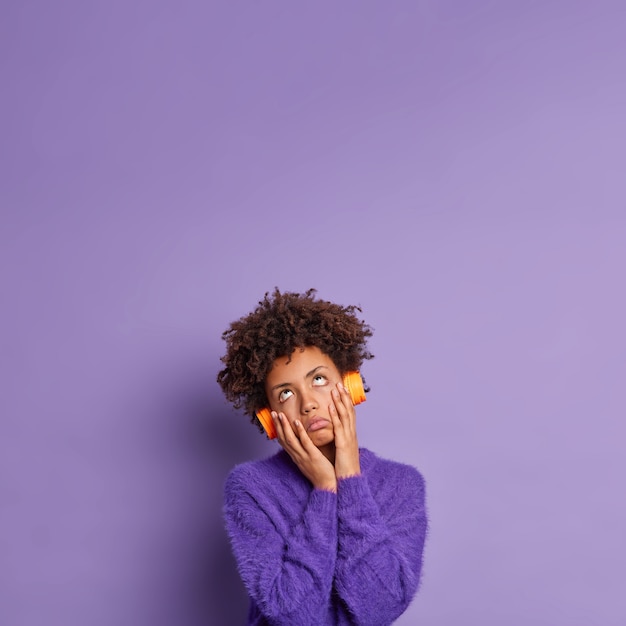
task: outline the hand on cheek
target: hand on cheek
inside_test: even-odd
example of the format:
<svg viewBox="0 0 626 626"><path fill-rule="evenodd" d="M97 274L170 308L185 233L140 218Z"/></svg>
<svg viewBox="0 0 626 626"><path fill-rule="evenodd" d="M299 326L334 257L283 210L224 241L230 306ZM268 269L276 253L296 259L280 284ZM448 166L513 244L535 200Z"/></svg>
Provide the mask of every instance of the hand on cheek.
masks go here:
<svg viewBox="0 0 626 626"><path fill-rule="evenodd" d="M272 411L271 415L276 429L278 441L292 459L302 473L312 484L314 488L336 492L336 480L335 471L331 463L313 443L308 434L299 420L294 420L293 426L283 412Z"/></svg>
<svg viewBox="0 0 626 626"><path fill-rule="evenodd" d="M359 452L356 429L356 413L350 395L342 384L338 383L336 389L331 390L332 401L329 407L330 416L333 423L335 446L335 474L337 478L343 478L360 474Z"/></svg>

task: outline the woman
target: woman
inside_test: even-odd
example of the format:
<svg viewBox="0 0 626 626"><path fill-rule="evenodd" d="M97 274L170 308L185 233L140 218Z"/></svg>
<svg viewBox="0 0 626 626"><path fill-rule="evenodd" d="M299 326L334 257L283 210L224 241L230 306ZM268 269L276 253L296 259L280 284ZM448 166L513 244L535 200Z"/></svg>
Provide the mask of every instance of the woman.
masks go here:
<svg viewBox="0 0 626 626"><path fill-rule="evenodd" d="M298 625L389 625L405 611L418 589L427 523L423 479L414 467L379 458L368 450L358 448L355 409L343 376L359 369L364 360L372 358L365 345L372 329L356 316L358 306L345 307L315 298L315 289L302 294L276 291L266 295L253 312L237 321L223 334L227 347L218 381L227 397L237 408L243 407L263 432L259 417L267 406L265 431L277 437L282 449L269 458L236 466L226 480L224 512L226 525L241 577L250 596L249 625L281 624Z"/></svg>

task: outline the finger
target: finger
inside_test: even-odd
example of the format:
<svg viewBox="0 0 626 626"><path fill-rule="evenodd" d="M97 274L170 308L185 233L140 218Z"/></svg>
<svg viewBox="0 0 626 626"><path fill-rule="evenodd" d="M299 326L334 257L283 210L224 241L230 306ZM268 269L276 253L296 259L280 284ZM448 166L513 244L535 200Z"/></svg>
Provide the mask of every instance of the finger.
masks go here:
<svg viewBox="0 0 626 626"><path fill-rule="evenodd" d="M306 451L310 453L314 450L317 450L306 430L300 421L301 420L295 420L294 424L294 428L295 434L298 438L302 446Z"/></svg>
<svg viewBox="0 0 626 626"><path fill-rule="evenodd" d="M292 445L296 438L295 433L294 435L293 427L291 423L284 413L280 412L278 415L280 421L283 429L284 439Z"/></svg>
<svg viewBox="0 0 626 626"><path fill-rule="evenodd" d="M333 427L335 441L343 436L343 425L338 413L334 400L329 404L329 413Z"/></svg>
<svg viewBox="0 0 626 626"><path fill-rule="evenodd" d="M301 457L304 451L296 426L289 421L289 420L283 412L278 413L278 420L282 426L283 440L280 444L291 454L295 454Z"/></svg>
<svg viewBox="0 0 626 626"><path fill-rule="evenodd" d="M284 443L285 439L282 419L278 416L280 415L275 411L271 411L271 415L279 442L284 448Z"/></svg>
<svg viewBox="0 0 626 626"><path fill-rule="evenodd" d="M338 389L332 389L331 394L334 406L340 419L342 423L349 418L349 412L348 407L345 403L345 398L341 394Z"/></svg>
<svg viewBox="0 0 626 626"><path fill-rule="evenodd" d="M348 412L353 414L355 413L354 404L351 397L350 393L346 387L341 383L339 383L338 386L339 391L342 402Z"/></svg>
<svg viewBox="0 0 626 626"><path fill-rule="evenodd" d="M277 437L284 448L288 442L291 429L291 425L282 412L280 413L274 411L271 413L276 429L277 433Z"/></svg>
<svg viewBox="0 0 626 626"><path fill-rule="evenodd" d="M342 445L356 438L356 417L354 407L348 392L340 382L332 393L333 401L337 412L338 420L342 423L337 432L339 436L335 435L336 444Z"/></svg>
<svg viewBox="0 0 626 626"><path fill-rule="evenodd" d="M356 416L356 411L353 403L352 398L348 390L344 385L340 383L339 385L340 395L343 405L346 410L346 414L351 423L354 424Z"/></svg>

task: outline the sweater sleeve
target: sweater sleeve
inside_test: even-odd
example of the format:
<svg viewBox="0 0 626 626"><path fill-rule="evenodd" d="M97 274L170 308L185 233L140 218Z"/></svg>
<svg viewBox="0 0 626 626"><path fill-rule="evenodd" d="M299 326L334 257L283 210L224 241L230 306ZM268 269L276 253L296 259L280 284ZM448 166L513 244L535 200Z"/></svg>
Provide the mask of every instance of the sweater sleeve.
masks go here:
<svg viewBox="0 0 626 626"><path fill-rule="evenodd" d="M226 527L242 579L249 593L264 616L274 625L293 624L317 626L325 621L329 608L337 548L337 495L331 492L311 490L298 523L287 526L276 511L282 506L290 507L289 502L279 503L273 501L264 494L250 492L247 477L233 472L226 481L224 512ZM287 494L285 499L294 498L293 494Z"/></svg>
<svg viewBox="0 0 626 626"><path fill-rule="evenodd" d="M338 487L338 552L335 583L349 624L380 626L390 624L405 611L415 594L419 584L427 522L426 517L423 479L416 469L400 465L401 471L396 471L382 483L385 492L384 505L379 507L372 494L367 479L361 475L340 480Z"/></svg>

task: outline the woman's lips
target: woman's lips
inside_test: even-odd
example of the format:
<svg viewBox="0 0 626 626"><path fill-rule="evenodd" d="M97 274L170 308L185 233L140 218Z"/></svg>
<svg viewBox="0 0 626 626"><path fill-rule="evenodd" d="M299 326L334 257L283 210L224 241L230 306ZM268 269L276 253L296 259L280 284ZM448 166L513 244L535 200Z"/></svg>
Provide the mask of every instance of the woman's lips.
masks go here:
<svg viewBox="0 0 626 626"><path fill-rule="evenodd" d="M307 428L307 432L311 432L319 430L324 428L331 423L330 421L324 418L316 418L311 419L313 420L308 424Z"/></svg>

